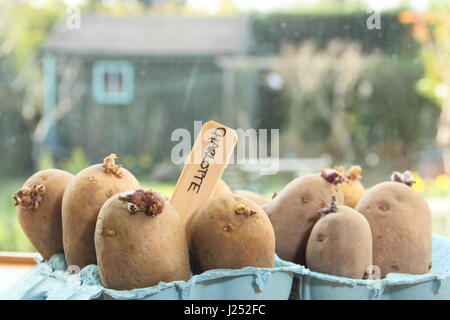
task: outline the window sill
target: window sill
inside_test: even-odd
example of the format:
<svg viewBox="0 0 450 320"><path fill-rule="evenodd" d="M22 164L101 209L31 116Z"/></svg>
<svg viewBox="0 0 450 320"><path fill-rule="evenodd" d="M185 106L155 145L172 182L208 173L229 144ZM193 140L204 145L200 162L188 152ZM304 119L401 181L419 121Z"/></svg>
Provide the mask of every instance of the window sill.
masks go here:
<svg viewBox="0 0 450 320"><path fill-rule="evenodd" d="M34 254L32 253L1 252L0 253L0 292L4 291L10 287L27 273L36 263L34 260Z"/></svg>

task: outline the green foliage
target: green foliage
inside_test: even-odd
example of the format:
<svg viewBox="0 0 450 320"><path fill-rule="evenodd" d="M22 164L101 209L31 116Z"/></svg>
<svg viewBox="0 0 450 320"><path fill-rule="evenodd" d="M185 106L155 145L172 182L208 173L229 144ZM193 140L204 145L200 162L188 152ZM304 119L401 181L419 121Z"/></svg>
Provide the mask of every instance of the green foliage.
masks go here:
<svg viewBox="0 0 450 320"><path fill-rule="evenodd" d="M382 30L368 30L365 23L369 13L355 11L351 9L351 13L301 14L297 13L253 14L252 32L254 36L254 45L251 53L266 55L277 54L283 43L298 44L311 39L320 47L324 47L333 39L351 40L360 44L364 52L380 52L385 54L384 60L365 74L358 88L368 84L373 92L368 99L361 98L357 89L354 93L355 99L348 107L348 113L355 124L352 139L359 155L364 155L366 149L388 142L403 143L405 147L416 150L429 143L435 129L436 106L420 98L413 90L415 81L420 77L421 67L414 59L417 52L417 45L408 32L409 27L399 23L395 13L382 13ZM193 69L193 62L176 58L171 59L170 68L163 59L143 62L136 67L143 70L150 65L152 69L148 76L139 74L137 80L141 84L136 93L136 105L128 107L125 117L121 107L92 105L88 96L58 124L59 135L71 156L53 163L52 157L44 152L38 168L59 166L74 173L91 163L97 163L110 152L116 152L127 167L139 174L146 174L152 165L168 158L173 145L168 140L162 141L161 137L169 137L174 128L183 127L189 129L193 121L225 118L222 114L232 111L222 110L222 76L218 70L210 70L207 63L196 63L195 90L186 95L186 79L178 77L180 73L190 75ZM27 63L32 56L38 56L40 46L57 18L67 13L60 1L53 1L47 6L35 8L24 2L0 4L0 42L5 39L15 40L11 55L0 56L0 95L7 97L0 111L0 135L14 138L0 139L0 150L5 155L0 161L0 172L24 173L33 168L31 153L32 147L33 127L40 118L41 97L37 97L31 108L35 108L34 114L25 119L20 118L27 112L21 112L25 95L23 91L11 88L14 79L18 78L22 87L32 88L41 81L40 63ZM263 75L258 79L246 78L238 84L238 91L250 91L252 81L257 81L261 90L254 94L257 107L252 110L245 105L256 128L285 128L289 102L284 95L263 88L265 80ZM330 132L329 124L312 111L304 114L300 122L302 136L310 145L309 152L314 153ZM86 8L104 10L99 1L89 1ZM106 130L99 123L119 124L111 130ZM309 101L309 108L313 111L316 102ZM236 105L242 113L244 103ZM152 77L159 79L156 85ZM89 73L82 76L89 79ZM21 70L25 73L18 77Z"/></svg>
<svg viewBox="0 0 450 320"><path fill-rule="evenodd" d="M415 56L418 46L409 34L408 27L399 23L396 13L381 13L381 30L369 30L366 25L366 21L370 14L363 12L347 14L328 13L323 15L319 14L280 13L272 14L258 14L253 16L253 28L254 42L253 53L268 55L277 54L282 44L298 44L310 40L314 41L319 47L325 47L329 41L337 39L359 43L364 51L371 52L379 50L388 54L395 54L410 57Z"/></svg>
<svg viewBox="0 0 450 320"><path fill-rule="evenodd" d="M34 128L39 119L42 108L41 97L39 87L42 80L41 67L39 60L40 47L57 18L66 11L60 1L47 1L47 5L39 8L32 7L30 3L21 1L0 2L0 95L2 99L0 110L0 135L7 138L0 140L0 152L3 156L0 160L0 174L15 175L28 173L35 168L32 155L35 146L33 144ZM44 166L51 165L43 163Z"/></svg>
<svg viewBox="0 0 450 320"><path fill-rule="evenodd" d="M315 157L325 153L332 154L335 162L346 161L363 161L368 152L375 152L382 158L394 164L396 159L401 160L396 164L406 168L417 161L421 150L433 145L436 132L436 123L439 116L439 107L417 94L414 89L416 82L421 76L423 68L416 59L397 58L383 56L378 62L370 66L360 77L355 87L349 95L350 99L346 100L345 116L347 123L346 129L351 131L351 146L354 152L354 156L346 159L349 149L335 150L327 141L331 133L330 122L325 118L320 110L328 106L333 96L333 84L325 82L320 84L320 95L315 89L314 96L305 98L302 106L290 99L286 87L280 92L271 91L270 103L266 101L259 116L261 123L267 124L266 128L282 128L281 133L286 133L293 125L298 134L281 137L281 155L294 155L304 157ZM286 118L286 114L292 114L291 107L303 110L295 118L294 124ZM282 120L274 116L281 107L285 116ZM329 110L329 117L333 118L333 113ZM322 99L316 99L319 94Z"/></svg>
<svg viewBox="0 0 450 320"><path fill-rule="evenodd" d="M362 101L360 105L352 106L351 110L357 118L361 133L360 137L365 137L365 143L359 140L355 143L359 148L362 155L369 146L384 145L384 150L387 154L396 152L400 155L412 154L416 151L433 144L434 137L436 133L436 124L440 110L437 105L429 102L414 92L415 82L420 78L423 68L416 60L402 59L396 59L385 57L380 63L375 66L367 73L366 78L373 86L373 94L366 102ZM397 151L393 145L398 145Z"/></svg>
<svg viewBox="0 0 450 320"><path fill-rule="evenodd" d="M31 138L28 132L26 124L16 110L9 108L7 98L1 102L0 111L0 165L0 176L14 176L31 172L33 165L31 154L32 146ZM4 92L0 86L0 96L8 97L5 90Z"/></svg>
<svg viewBox="0 0 450 320"><path fill-rule="evenodd" d="M14 201L12 197L13 193L21 187L26 178L14 177L16 178L2 178L0 181L0 251L34 251L33 247L26 237L21 228L17 218L14 205Z"/></svg>
<svg viewBox="0 0 450 320"><path fill-rule="evenodd" d="M45 149L44 149L42 150L41 150L38 163L38 167L37 165L38 170L43 170L48 169L55 168L55 163L52 154L49 150Z"/></svg>
<svg viewBox="0 0 450 320"><path fill-rule="evenodd" d="M397 13L381 13L381 30L369 30L366 26L366 20L370 14L363 12L354 12L350 14L325 12L321 14L280 13L254 16L253 26L254 42L253 50L255 54L271 55L278 54L283 45L299 45L311 40L318 48L325 48L331 40L340 39L359 44L365 53L379 53L383 58L377 63L372 65L365 71L351 95L351 101L347 101L346 116L352 131L352 146L356 147L355 154L357 158L363 158L369 150L380 153L380 157L399 157L410 164L414 161L423 147L433 145L439 111L435 104L429 102L416 93L415 88L423 69L421 62L417 57L420 48L410 34L409 28L398 21ZM316 156L325 152L334 154L324 142L330 134L330 124L318 115L318 101L310 100L305 102L304 111L296 122L305 146L302 146L294 135L291 140L298 146L280 151L285 154L295 154L303 156ZM261 101L260 121L267 128L282 128L285 133L289 121L288 112L289 108L296 107L286 96L286 88L279 92L262 89L262 95L268 99ZM326 92L323 96L327 99L333 95L333 89L323 83L319 87ZM369 91L369 96L365 96L364 91ZM285 115L277 116L281 112Z"/></svg>
<svg viewBox="0 0 450 320"><path fill-rule="evenodd" d="M151 168L155 163L154 159L151 154L142 153L136 156L130 155L126 155L120 158L124 160L118 161L123 163L124 167L133 172L133 174L140 176L145 176L149 174L151 170Z"/></svg>
<svg viewBox="0 0 450 320"><path fill-rule="evenodd" d="M423 78L417 84L417 91L424 96L438 103L447 109L450 104L450 78L448 74L450 67L450 58L449 54L450 48L450 3L443 2L438 5L436 3L434 10L426 13L420 14L413 12L402 12L398 18L406 24L412 24L411 29L412 34L421 46L420 56L425 67Z"/></svg>
<svg viewBox="0 0 450 320"><path fill-rule="evenodd" d="M312 2L307 1L305 2L299 1L298 5L292 11L299 13L305 13L320 15L340 14L344 14L359 13L366 10L367 4L360 0L317 0Z"/></svg>
<svg viewBox="0 0 450 320"><path fill-rule="evenodd" d="M45 6L37 8L32 6L26 2L8 2L0 6L3 12L2 19L8 22L5 30L2 30L6 36L6 40L13 41L14 45L13 51L13 55L15 59L17 71L22 71L24 66L30 67L28 62L31 56L36 55L39 51L40 47L54 24L58 18L65 14L65 6L59 1L51 1ZM39 65L34 68L40 69Z"/></svg>
<svg viewBox="0 0 450 320"><path fill-rule="evenodd" d="M59 162L59 166L61 169L71 173L75 175L76 174L83 169L89 166L89 163L86 157L84 150L80 147L75 147L72 152L70 156L71 157L61 159Z"/></svg>

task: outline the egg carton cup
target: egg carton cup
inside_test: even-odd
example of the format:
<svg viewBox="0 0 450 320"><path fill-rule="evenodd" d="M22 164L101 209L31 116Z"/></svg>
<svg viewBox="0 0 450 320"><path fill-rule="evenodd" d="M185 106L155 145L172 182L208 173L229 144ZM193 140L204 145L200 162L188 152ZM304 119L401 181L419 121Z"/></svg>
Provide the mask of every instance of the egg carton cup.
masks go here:
<svg viewBox="0 0 450 320"><path fill-rule="evenodd" d="M101 296L101 292L97 289L91 286L80 286L80 280L85 272L83 268L80 274L73 275L68 272L68 267L65 259L64 254L54 254L48 261L44 261L40 254L36 254L34 258L37 264L16 283L8 289L0 294L0 300L48 300L59 299L63 297L66 299L94 299Z"/></svg>
<svg viewBox="0 0 450 320"><path fill-rule="evenodd" d="M293 287L293 296L301 300L404 300L446 300L450 299L450 241L443 237L437 235L433 235L432 250L432 272L427 274L419 275L412 275L397 273L390 273L384 279L378 280L359 280L325 274L314 272L304 267L298 268L299 272L295 275L295 284Z"/></svg>
<svg viewBox="0 0 450 320"><path fill-rule="evenodd" d="M198 299L213 300L243 299L252 300L265 299L269 300L288 299L292 287L291 298L303 300L333 300L337 299L360 300L381 299L385 300L422 299L450 299L450 240L433 234L433 273L421 275L412 275L392 273L382 280L357 280L314 272L304 267L275 258L275 268L255 268L249 267L237 270L225 269L210 270L194 276L188 281L161 282L156 286L130 290L114 290L102 287L97 266L93 265L86 266L77 274L70 274L63 254L57 254L44 262L40 255L36 254L35 259L38 264L13 286L0 294L0 300L77 300L110 299L127 300L131 299L152 300L194 300Z"/></svg>
<svg viewBox="0 0 450 320"><path fill-rule="evenodd" d="M209 300L257 300L261 299L272 300L288 300L291 291L294 275L299 273L299 266L275 257L275 268L256 268L250 267L239 269L220 269L210 270L198 275L193 275L189 281L175 281L168 283L162 282L152 287L129 290L114 290L103 287L101 283L97 265L86 266L77 274L70 274L67 270L67 265L63 254L56 254L48 261L44 261L38 256L37 260L38 264L13 286L0 295L0 299L10 299L19 300L23 299L46 300L79 300L108 299L129 300L133 299L144 300L196 300L200 299Z"/></svg>

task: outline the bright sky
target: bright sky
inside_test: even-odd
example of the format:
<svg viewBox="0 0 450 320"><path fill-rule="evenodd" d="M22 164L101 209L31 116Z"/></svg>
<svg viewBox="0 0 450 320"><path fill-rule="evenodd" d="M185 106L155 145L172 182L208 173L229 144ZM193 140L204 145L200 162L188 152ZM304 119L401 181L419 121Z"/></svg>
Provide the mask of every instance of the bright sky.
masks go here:
<svg viewBox="0 0 450 320"><path fill-rule="evenodd" d="M294 6L300 2L304 4L313 4L317 0L234 0L235 5L240 9L244 11L249 11L253 10L266 12L274 10L287 9ZM194 8L205 10L211 14L216 12L220 5L222 0L187 0L188 5ZM401 0L363 0L367 5L368 8L382 11L396 6ZM410 0L411 6L413 9L421 11L427 8L428 4L428 0ZM84 2L83 0L62 0L72 7ZM31 3L37 7L38 7L47 1L45 0L30 0ZM114 2L114 0L102 0L106 2Z"/></svg>
<svg viewBox="0 0 450 320"><path fill-rule="evenodd" d="M266 11L284 9L288 9L298 4L300 0L234 0L235 5L240 9L247 11L249 10ZM222 0L188 0L188 4L194 8L207 10L210 13L214 13L220 5ZM399 4L400 0L363 0L367 5L368 9L380 10L380 11L394 7ZM413 9L420 10L426 9L429 0L409 0ZM313 4L317 0L301 0L301 4Z"/></svg>
<svg viewBox="0 0 450 320"><path fill-rule="evenodd" d="M234 4L240 9L244 10L248 10L269 11L275 9L280 9L292 7L299 0L234 0ZM214 13L220 5L222 0L188 0L188 4L194 8L199 9L204 9L210 13ZM314 2L314 0L307 0L307 2Z"/></svg>

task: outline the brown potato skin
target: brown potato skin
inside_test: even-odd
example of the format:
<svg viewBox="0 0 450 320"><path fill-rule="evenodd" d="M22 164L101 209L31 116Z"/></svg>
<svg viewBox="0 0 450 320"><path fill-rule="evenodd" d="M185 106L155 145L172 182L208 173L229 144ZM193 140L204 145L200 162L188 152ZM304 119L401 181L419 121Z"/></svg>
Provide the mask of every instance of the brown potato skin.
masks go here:
<svg viewBox="0 0 450 320"><path fill-rule="evenodd" d="M355 279L362 279L368 267L372 265L372 236L369 223L365 217L355 210L346 206L338 206L337 212L327 214L321 217L313 228L307 244L306 257L307 267L312 271Z"/></svg>
<svg viewBox="0 0 450 320"><path fill-rule="evenodd" d="M121 178L116 177L114 174L105 172L101 164L97 164L81 170L72 180L67 187L63 197L62 206L63 237L64 249L66 258L68 265L75 265L81 268L87 265L97 263L95 250L94 239L95 227L98 214L104 202L115 194L139 188L139 183L133 175L125 169L121 168L123 174Z"/></svg>
<svg viewBox="0 0 450 320"><path fill-rule="evenodd" d="M332 196L336 196L337 203L342 204L344 200L343 193L340 185L330 183L323 178L319 174L304 176L291 181L273 200L263 207L268 215L273 226L276 238L276 253L280 258L300 264L305 266L306 260L306 248L308 239L313 226L320 217L318 211L326 206L330 201Z"/></svg>
<svg viewBox="0 0 450 320"><path fill-rule="evenodd" d="M257 205L262 206L270 202L271 201L254 192L246 190L234 190L233 193L247 198L251 200L257 204Z"/></svg>
<svg viewBox="0 0 450 320"><path fill-rule="evenodd" d="M30 209L19 206L16 206L16 212L21 226L29 240L46 261L54 254L63 252L62 220L61 215L61 206L64 190L74 176L66 171L55 169L48 169L37 172L33 175L22 186L31 188L34 185L43 184L46 190L43 200L37 209Z"/></svg>
<svg viewBox="0 0 450 320"><path fill-rule="evenodd" d="M232 191L226 183L221 179L219 179L217 183L211 198L213 198L220 195L226 194L230 194L233 192ZM190 244L191 240L190 239L190 233L192 222L193 217L195 213L195 212L186 220L185 229L189 244Z"/></svg>
<svg viewBox="0 0 450 320"><path fill-rule="evenodd" d="M391 272L411 274L424 274L428 272L431 263L432 245L431 213L426 200L419 194L403 183L395 182L383 182L369 189L357 205L356 209L367 218L371 227L373 238L373 264L379 266L382 277Z"/></svg>
<svg viewBox="0 0 450 320"><path fill-rule="evenodd" d="M360 181L361 180L353 180L349 179L342 183L341 187L344 194L344 205L353 208L355 208L357 204L364 194L365 193L365 189L363 185Z"/></svg>
<svg viewBox="0 0 450 320"><path fill-rule="evenodd" d="M192 253L197 272L202 272L207 270L223 268L228 269L238 269L250 266L264 268L274 267L275 239L273 229L267 216L261 208L249 199L233 194L226 194L211 199L198 209L193 217L191 233ZM238 215L234 212L238 204L243 204L256 210L256 214L250 216ZM223 228L230 224L234 227L231 231L227 231Z"/></svg>
<svg viewBox="0 0 450 320"><path fill-rule="evenodd" d="M141 212L133 215L128 212L126 203L117 199L121 194L117 194L105 202L100 211L96 226L95 239L95 244L101 281L105 287L118 290L126 290L157 285L161 281L168 282L180 280L187 281L190 277L189 254L183 224L176 211L168 202L164 200L164 209L162 213L155 216L147 216Z"/></svg>

